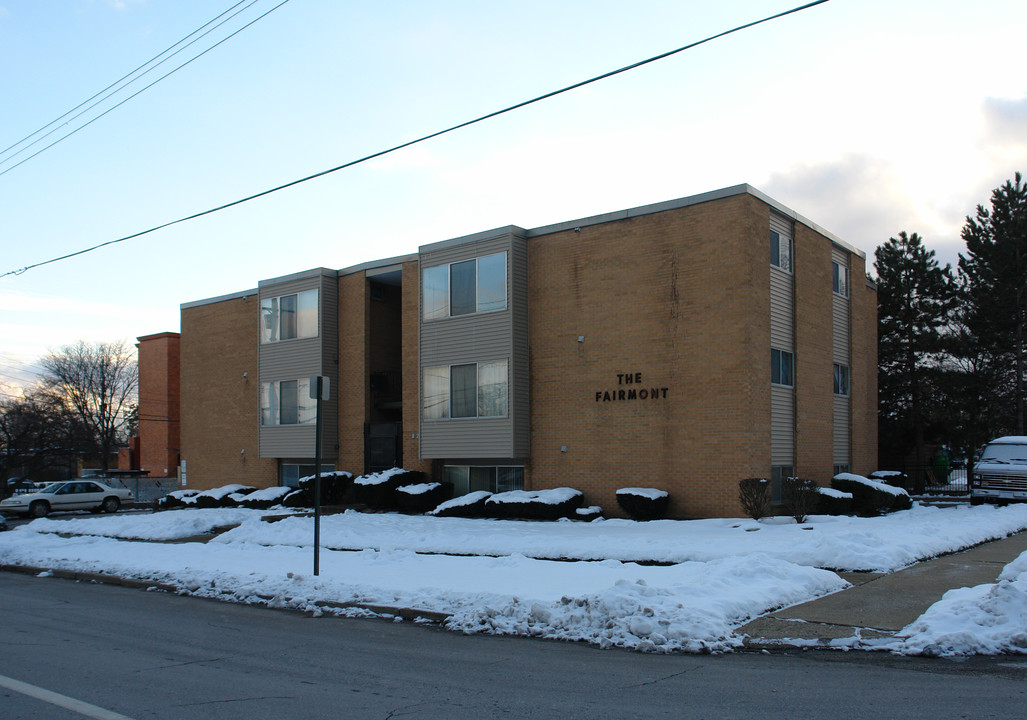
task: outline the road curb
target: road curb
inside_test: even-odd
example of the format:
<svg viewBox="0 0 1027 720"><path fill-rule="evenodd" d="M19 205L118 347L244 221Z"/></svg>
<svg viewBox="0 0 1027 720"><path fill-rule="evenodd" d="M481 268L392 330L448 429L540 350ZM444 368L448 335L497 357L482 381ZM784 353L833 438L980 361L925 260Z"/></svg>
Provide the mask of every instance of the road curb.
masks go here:
<svg viewBox="0 0 1027 720"><path fill-rule="evenodd" d="M180 592L187 593L188 589L155 581L142 580L104 573L85 572L23 565L0 564L0 572L10 572L35 576L46 574L55 578L83 582L116 585L132 589L157 590L176 594ZM380 615L399 617L408 621L427 621L443 625L453 614L425 609L384 605L351 601L316 601L314 606L329 610L340 610L355 609L364 610ZM269 608L274 596L257 595Z"/></svg>

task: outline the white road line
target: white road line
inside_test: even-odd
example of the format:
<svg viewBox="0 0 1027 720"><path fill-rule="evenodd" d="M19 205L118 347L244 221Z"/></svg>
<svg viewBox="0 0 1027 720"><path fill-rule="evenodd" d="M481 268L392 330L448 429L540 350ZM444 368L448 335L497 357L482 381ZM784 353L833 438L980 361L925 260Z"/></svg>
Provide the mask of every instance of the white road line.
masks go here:
<svg viewBox="0 0 1027 720"><path fill-rule="evenodd" d="M45 689L4 676L0 674L0 686L8 689L72 711L96 720L133 720L126 716Z"/></svg>

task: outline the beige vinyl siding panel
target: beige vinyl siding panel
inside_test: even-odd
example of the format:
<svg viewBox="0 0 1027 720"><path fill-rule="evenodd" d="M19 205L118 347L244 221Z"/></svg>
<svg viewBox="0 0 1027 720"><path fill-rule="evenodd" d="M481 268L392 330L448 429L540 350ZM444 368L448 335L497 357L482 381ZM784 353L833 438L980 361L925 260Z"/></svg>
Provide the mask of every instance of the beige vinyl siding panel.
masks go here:
<svg viewBox="0 0 1027 720"><path fill-rule="evenodd" d="M779 349L792 351L794 347L794 300L793 279L792 275L772 266L770 270L770 305L771 321L770 326L771 346Z"/></svg>
<svg viewBox="0 0 1027 720"><path fill-rule="evenodd" d="M850 465L850 397L835 395L833 403L833 464L838 465L843 464Z"/></svg>
<svg viewBox="0 0 1027 720"><path fill-rule="evenodd" d="M420 256L421 275L419 293L423 309L423 269L503 252L507 253L507 307L503 310L426 321L419 311L420 349L418 382L422 384L425 367L506 360L508 364L508 415L503 418L467 418L424 420L420 400L418 410L420 418L420 454L422 458L510 458L527 454L529 446L527 315L527 256L526 239L508 230L498 237L487 237L470 242L442 243L432 246Z"/></svg>
<svg viewBox="0 0 1027 720"><path fill-rule="evenodd" d="M318 288L318 335L311 338L296 338L270 343L260 343L259 312L254 321L257 326L258 356L258 379L259 383L303 379L318 375L324 375L330 378L330 399L322 405L323 438L338 437L338 372L336 359L338 351L338 289L337 272L321 268L275 280L261 281L258 293L260 298L277 297ZM304 459L315 457L315 425L298 426L260 426L258 434L258 453L260 457ZM323 456L326 460L334 459L337 454L334 442L322 442ZM259 414L254 421L260 423Z"/></svg>
<svg viewBox="0 0 1027 720"><path fill-rule="evenodd" d="M530 387L529 366L528 261L527 239L520 236L514 236L511 242L509 295L512 313L512 347L510 371L510 414L513 421L513 451L506 457L527 457L530 452L530 424L529 391Z"/></svg>
<svg viewBox="0 0 1027 720"><path fill-rule="evenodd" d="M770 347L795 353L795 321L794 274L770 265ZM795 466L795 392L793 387L771 385L771 465ZM770 216L770 229L779 233L783 239L793 239L792 221L771 211ZM768 351L766 358L770 362Z"/></svg>
<svg viewBox="0 0 1027 720"><path fill-rule="evenodd" d="M795 462L794 439L795 417L795 401L793 388L781 386L771 386L771 465L779 465L794 466Z"/></svg>

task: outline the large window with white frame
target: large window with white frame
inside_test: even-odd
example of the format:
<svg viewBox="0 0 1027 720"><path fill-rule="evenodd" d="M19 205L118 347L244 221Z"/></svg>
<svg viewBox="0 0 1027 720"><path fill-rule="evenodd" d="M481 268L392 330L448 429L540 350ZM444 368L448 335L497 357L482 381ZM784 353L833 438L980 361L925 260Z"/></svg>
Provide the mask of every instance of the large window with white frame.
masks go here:
<svg viewBox="0 0 1027 720"><path fill-rule="evenodd" d="M274 297L266 297L261 300L261 342L267 344L291 339L316 337L319 331L318 310L318 289Z"/></svg>
<svg viewBox="0 0 1027 720"><path fill-rule="evenodd" d="M792 238L782 235L776 231L770 229L770 261L771 265L777 267L786 272L792 273Z"/></svg>
<svg viewBox="0 0 1027 720"><path fill-rule="evenodd" d="M260 383L260 426L304 425L316 423L316 400L310 397L310 385L309 378Z"/></svg>
<svg viewBox="0 0 1027 720"><path fill-rule="evenodd" d="M850 391L849 371L849 367L846 365L835 363L833 367L834 369L833 391L835 395L848 396Z"/></svg>
<svg viewBox="0 0 1027 720"><path fill-rule="evenodd" d="M834 293L844 297L849 297L849 268L837 262L832 261L832 288Z"/></svg>
<svg viewBox="0 0 1027 720"><path fill-rule="evenodd" d="M425 420L492 417L505 417L508 413L508 361L504 359L490 362L447 365L425 367L423 373L423 416Z"/></svg>
<svg viewBox="0 0 1027 720"><path fill-rule="evenodd" d="M502 252L455 263L426 268L423 272L423 315L425 320L434 320L464 315L502 310L507 307L507 254Z"/></svg>

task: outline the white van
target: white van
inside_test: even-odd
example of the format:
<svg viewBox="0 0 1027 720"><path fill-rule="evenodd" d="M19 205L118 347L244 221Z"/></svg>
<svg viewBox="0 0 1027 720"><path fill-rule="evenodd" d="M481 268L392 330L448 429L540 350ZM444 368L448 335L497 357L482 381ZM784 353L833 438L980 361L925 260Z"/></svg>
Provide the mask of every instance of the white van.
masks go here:
<svg viewBox="0 0 1027 720"><path fill-rule="evenodd" d="M975 505L987 502L1005 503L1010 502L1027 502L1027 436L1008 436L993 440L986 445L979 459L974 466L970 483L971 503Z"/></svg>

